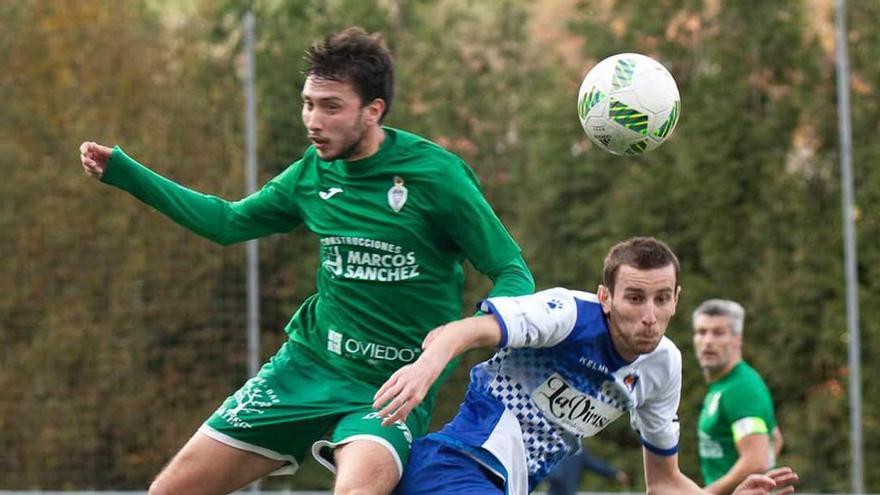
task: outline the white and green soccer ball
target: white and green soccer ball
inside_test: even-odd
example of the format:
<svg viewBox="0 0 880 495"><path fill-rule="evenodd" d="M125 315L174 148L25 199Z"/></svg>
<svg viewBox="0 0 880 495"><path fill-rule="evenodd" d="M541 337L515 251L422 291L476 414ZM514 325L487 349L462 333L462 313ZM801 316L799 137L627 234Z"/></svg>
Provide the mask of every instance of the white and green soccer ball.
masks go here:
<svg viewBox="0 0 880 495"><path fill-rule="evenodd" d="M581 85L578 97L578 113L582 127L591 140L601 148L615 154L638 155L656 148L671 135L679 119L681 108L679 92L674 79L665 67L650 57L633 53L624 53L605 58L588 72Z"/></svg>

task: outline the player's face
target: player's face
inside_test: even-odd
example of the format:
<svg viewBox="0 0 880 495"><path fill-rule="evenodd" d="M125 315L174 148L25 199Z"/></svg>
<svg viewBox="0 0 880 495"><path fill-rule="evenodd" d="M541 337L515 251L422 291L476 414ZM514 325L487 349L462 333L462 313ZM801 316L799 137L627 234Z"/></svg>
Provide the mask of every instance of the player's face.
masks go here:
<svg viewBox="0 0 880 495"><path fill-rule="evenodd" d="M613 343L616 349L624 359L631 361L639 355L651 352L656 348L664 334L671 318L675 313L680 288L676 286L675 268L671 264L663 268L642 270L623 264L618 271L613 295L602 285L599 289L599 298L608 320Z"/></svg>
<svg viewBox="0 0 880 495"><path fill-rule="evenodd" d="M364 106L360 97L350 83L316 78L310 75L306 80L302 93L303 104L302 117L305 127L319 157L326 161L341 159L353 160L364 157L364 140L367 127L377 122L370 106Z"/></svg>
<svg viewBox="0 0 880 495"><path fill-rule="evenodd" d="M702 314L696 317L694 321L694 330L693 341L697 359L702 369L712 375L716 375L724 372L738 360L741 336L732 331L728 317L720 315L713 316Z"/></svg>

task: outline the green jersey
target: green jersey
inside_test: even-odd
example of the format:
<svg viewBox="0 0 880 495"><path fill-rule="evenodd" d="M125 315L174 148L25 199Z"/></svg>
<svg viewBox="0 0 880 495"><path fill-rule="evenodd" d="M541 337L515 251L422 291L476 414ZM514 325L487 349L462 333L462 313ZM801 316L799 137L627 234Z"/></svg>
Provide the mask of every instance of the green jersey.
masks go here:
<svg viewBox="0 0 880 495"><path fill-rule="evenodd" d="M520 274L494 286L492 295L515 295L532 292L531 276L521 263L519 249L482 195L475 174L461 159L429 141L410 133L385 127L385 138L376 154L357 161L322 161L311 146L297 161L255 193L239 201L232 202L192 191L156 174L115 149L101 180L127 191L189 229L212 240L227 244L292 230L301 225L317 235L320 252L316 293L305 301L285 327L289 337L330 367L380 385L393 371L419 357L421 341L429 330L461 316L463 281L462 261L467 258L479 271L490 275L517 262Z"/></svg>
<svg viewBox="0 0 880 495"><path fill-rule="evenodd" d="M704 400L698 424L700 466L705 483L710 484L727 473L736 462L739 457L735 442L751 434L770 434L777 425L770 393L762 378L751 366L741 360L726 376L710 384ZM771 445L771 459L773 459L773 446Z"/></svg>

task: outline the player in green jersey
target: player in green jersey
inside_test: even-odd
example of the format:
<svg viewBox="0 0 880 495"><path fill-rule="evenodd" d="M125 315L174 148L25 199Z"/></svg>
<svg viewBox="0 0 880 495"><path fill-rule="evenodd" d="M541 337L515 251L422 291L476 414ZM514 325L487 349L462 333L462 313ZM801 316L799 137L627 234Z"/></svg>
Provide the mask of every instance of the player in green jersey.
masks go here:
<svg viewBox="0 0 880 495"><path fill-rule="evenodd" d="M736 485L752 473L762 473L774 466L776 457L781 449L783 440L776 421L771 395L760 375L742 359L742 337L745 312L741 305L733 301L713 299L705 301L694 311L693 318L695 351L709 388L703 403L698 426L700 464L707 492L725 494L732 492Z"/></svg>
<svg viewBox="0 0 880 495"><path fill-rule="evenodd" d="M119 149L88 142L81 144L81 162L87 174L126 191L196 233L224 245L303 227L317 235L320 254L316 293L304 301L286 327L289 339L260 372L220 406L153 482L149 493L229 493L271 472L293 472L310 452L336 474L334 493L390 493L406 465L411 440L426 433L434 400L432 395L411 417L387 427L371 407L376 390L395 370L417 359L428 330L460 317L463 282L462 262L465 258L495 283L490 296L527 294L535 285L517 247L481 193L474 172L459 158L424 138L382 124L393 97L393 72L390 54L380 36L352 28L328 37L307 51L307 76L302 92L302 119L312 144L300 159L251 196L232 202L185 188L141 166Z"/></svg>

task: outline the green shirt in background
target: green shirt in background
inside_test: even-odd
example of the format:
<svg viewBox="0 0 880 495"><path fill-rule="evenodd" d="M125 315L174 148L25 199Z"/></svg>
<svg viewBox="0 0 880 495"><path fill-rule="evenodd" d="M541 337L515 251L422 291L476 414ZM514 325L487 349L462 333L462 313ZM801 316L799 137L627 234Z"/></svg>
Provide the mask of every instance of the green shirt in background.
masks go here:
<svg viewBox="0 0 880 495"><path fill-rule="evenodd" d="M705 484L710 484L727 473L739 458L735 443L749 434L770 434L777 425L770 393L762 378L751 366L741 360L725 377L709 384L709 388L704 400L698 424L700 466ZM772 441L770 459L774 458Z"/></svg>
<svg viewBox="0 0 880 495"><path fill-rule="evenodd" d="M187 189L141 166L116 148L101 180L125 190L194 232L224 245L304 227L317 235L320 260L317 270L317 292L305 300L285 328L287 334L320 361L348 376L356 376L379 385L394 371L418 358L423 337L433 328L461 317L463 285L462 260L469 259L476 269L493 279L492 296L531 294L534 284L517 246L482 195L475 174L460 158L424 138L385 126L385 139L376 154L357 161L322 161L311 146L300 159L253 194L235 203Z"/></svg>

